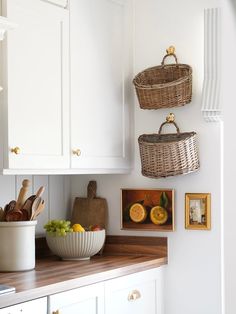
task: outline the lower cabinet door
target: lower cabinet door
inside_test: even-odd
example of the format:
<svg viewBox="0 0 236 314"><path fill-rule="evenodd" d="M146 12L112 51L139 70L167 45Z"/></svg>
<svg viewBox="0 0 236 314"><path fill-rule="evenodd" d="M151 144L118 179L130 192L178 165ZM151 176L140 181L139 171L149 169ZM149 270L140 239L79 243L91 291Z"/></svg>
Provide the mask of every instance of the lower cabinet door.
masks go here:
<svg viewBox="0 0 236 314"><path fill-rule="evenodd" d="M106 282L105 285L105 314L129 314L133 313L138 314L163 314L161 307L162 300L161 299L160 288L159 275L158 270L153 270L149 271L146 271L122 277L112 280Z"/></svg>
<svg viewBox="0 0 236 314"><path fill-rule="evenodd" d="M104 314L104 283L95 284L76 289L74 289L64 292L49 296L49 314Z"/></svg>
<svg viewBox="0 0 236 314"><path fill-rule="evenodd" d="M26 302L12 306L1 309L0 310L0 314L33 314L31 313L38 314L47 314L47 298L45 297L46 298L41 298L39 299Z"/></svg>

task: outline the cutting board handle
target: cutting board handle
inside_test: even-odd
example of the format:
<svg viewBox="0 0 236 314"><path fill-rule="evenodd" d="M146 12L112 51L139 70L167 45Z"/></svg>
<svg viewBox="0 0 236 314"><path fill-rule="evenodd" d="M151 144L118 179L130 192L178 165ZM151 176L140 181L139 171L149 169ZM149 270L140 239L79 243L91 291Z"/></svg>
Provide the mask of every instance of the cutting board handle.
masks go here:
<svg viewBox="0 0 236 314"><path fill-rule="evenodd" d="M89 181L87 188L87 196L89 199L93 199L96 198L97 186L97 182L95 181Z"/></svg>

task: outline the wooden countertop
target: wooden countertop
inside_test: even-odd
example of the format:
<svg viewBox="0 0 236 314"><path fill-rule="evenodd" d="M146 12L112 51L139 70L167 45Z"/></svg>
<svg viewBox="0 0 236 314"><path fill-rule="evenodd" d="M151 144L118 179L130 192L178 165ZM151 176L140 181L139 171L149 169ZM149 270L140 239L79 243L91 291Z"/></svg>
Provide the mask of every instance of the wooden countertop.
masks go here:
<svg viewBox="0 0 236 314"><path fill-rule="evenodd" d="M81 261L62 261L58 258L54 256L47 256L36 260L36 266L34 270L23 272L16 272L0 273L0 283L16 287L16 294L0 295L0 308L56 293L103 281L133 273L149 269L158 267L167 263L167 238L143 237L130 237L108 236L106 242L103 255L93 257L89 260Z"/></svg>

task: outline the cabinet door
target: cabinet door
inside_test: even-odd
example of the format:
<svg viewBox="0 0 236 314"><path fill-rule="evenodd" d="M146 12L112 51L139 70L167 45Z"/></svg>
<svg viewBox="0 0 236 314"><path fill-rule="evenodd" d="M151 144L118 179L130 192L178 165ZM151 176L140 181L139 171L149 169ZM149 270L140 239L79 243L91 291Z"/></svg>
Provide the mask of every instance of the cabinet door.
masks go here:
<svg viewBox="0 0 236 314"><path fill-rule="evenodd" d="M4 162L4 168L35 169L46 168L69 168L69 162L69 36L69 12L64 9L40 0L3 0L3 14L19 25L14 31L8 33L6 39L3 43L4 85L4 113L7 118L5 126L6 133L5 144L6 154ZM19 151L11 152L11 148L19 147Z"/></svg>
<svg viewBox="0 0 236 314"><path fill-rule="evenodd" d="M130 147L129 143L130 137L130 112L132 104L132 44L132 14L131 1L117 0L70 0L71 20L71 93L71 134L72 168L84 169L84 172L92 172L121 171L130 167Z"/></svg>
<svg viewBox="0 0 236 314"><path fill-rule="evenodd" d="M125 314L135 313L136 314L142 314L146 313L151 314L163 314L163 306L162 301L161 292L163 288L161 282L160 269L153 269L155 270L146 271L108 281L105 284L105 313L120 314L120 313Z"/></svg>
<svg viewBox="0 0 236 314"><path fill-rule="evenodd" d="M47 298L45 297L46 298L42 298L35 300L27 302L26 302L12 306L6 308L0 309L0 314L33 314L31 313L38 314L47 314Z"/></svg>
<svg viewBox="0 0 236 314"><path fill-rule="evenodd" d="M104 283L96 284L80 288L71 290L53 295L49 296L49 313L72 314L78 314L76 313L85 314L104 314Z"/></svg>

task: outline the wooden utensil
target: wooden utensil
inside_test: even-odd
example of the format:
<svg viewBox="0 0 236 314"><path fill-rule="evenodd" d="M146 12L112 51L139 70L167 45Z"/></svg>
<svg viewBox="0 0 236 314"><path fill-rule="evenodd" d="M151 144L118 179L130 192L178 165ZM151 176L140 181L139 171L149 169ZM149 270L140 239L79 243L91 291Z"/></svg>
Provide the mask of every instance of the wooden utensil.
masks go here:
<svg viewBox="0 0 236 314"><path fill-rule="evenodd" d="M30 220L32 220L32 218L37 210L42 200L41 197L37 197L37 195L32 202L31 211Z"/></svg>
<svg viewBox="0 0 236 314"><path fill-rule="evenodd" d="M21 210L23 204L24 204L26 196L30 183L30 181L26 179L22 181L22 186L21 188L18 196L17 201L11 201L6 208L7 211L5 216L5 220L8 221L20 221L26 217L27 219L25 212L23 216L23 214Z"/></svg>
<svg viewBox="0 0 236 314"><path fill-rule="evenodd" d="M30 181L26 179L24 180L23 180L21 189L20 190L16 203L15 208L16 210L20 210L25 202L27 193L30 185Z"/></svg>
<svg viewBox="0 0 236 314"><path fill-rule="evenodd" d="M18 208L16 206L17 202L13 200L14 201L11 201L8 205L8 210L5 217L5 220L9 222L10 221L21 221L22 217L22 213L20 209L16 209Z"/></svg>
<svg viewBox="0 0 236 314"><path fill-rule="evenodd" d="M45 187L43 186L41 186L36 193L36 197L41 197L45 190Z"/></svg>
<svg viewBox="0 0 236 314"><path fill-rule="evenodd" d="M37 209L35 211L33 215L31 216L30 220L35 220L38 215L44 210L45 206L44 200L42 200L39 205Z"/></svg>
<svg viewBox="0 0 236 314"><path fill-rule="evenodd" d="M9 204L6 204L4 207L4 212L3 221L6 221L6 215L9 209Z"/></svg>
<svg viewBox="0 0 236 314"><path fill-rule="evenodd" d="M29 219L29 214L27 210L23 209L21 209L22 214L21 221L28 221Z"/></svg>
<svg viewBox="0 0 236 314"><path fill-rule="evenodd" d="M0 207L0 220L1 222L5 220L5 213L3 209L3 208Z"/></svg>
<svg viewBox="0 0 236 314"><path fill-rule="evenodd" d="M38 190L35 195L31 195L25 202L22 208L23 210L28 212L28 219L32 220L31 219L31 218L33 214L36 209L35 204L33 208L32 207L34 202L37 198L41 198L42 195L45 189L44 185L43 187L42 185Z"/></svg>

